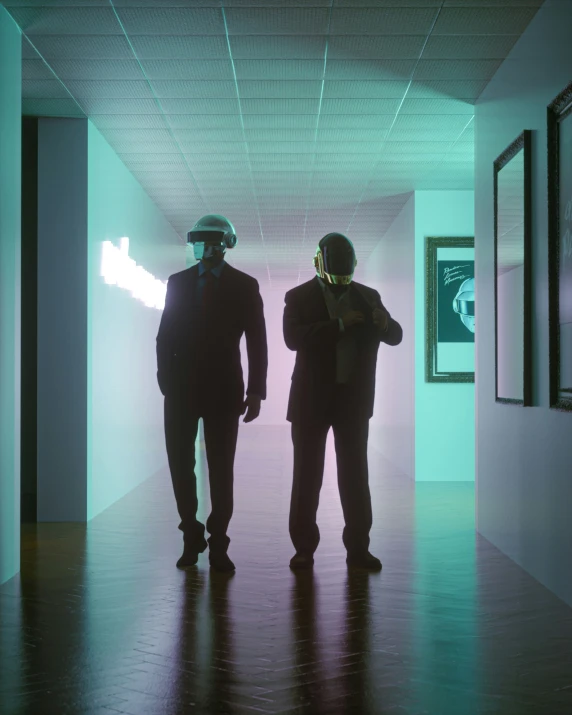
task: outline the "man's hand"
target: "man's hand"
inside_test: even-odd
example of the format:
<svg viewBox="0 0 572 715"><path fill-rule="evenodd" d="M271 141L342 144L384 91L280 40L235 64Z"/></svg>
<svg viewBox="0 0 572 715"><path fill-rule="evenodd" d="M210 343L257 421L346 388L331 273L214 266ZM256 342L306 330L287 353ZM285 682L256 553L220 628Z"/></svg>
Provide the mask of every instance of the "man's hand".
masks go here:
<svg viewBox="0 0 572 715"><path fill-rule="evenodd" d="M359 324L364 322L364 316L362 312L353 310L348 310L342 317L344 328L348 328L355 324Z"/></svg>
<svg viewBox="0 0 572 715"><path fill-rule="evenodd" d="M373 320L374 325L384 332L388 329L389 319L389 314L386 309L382 306L374 309L372 314Z"/></svg>
<svg viewBox="0 0 572 715"><path fill-rule="evenodd" d="M243 421L245 423L251 422L259 416L261 406L261 396L250 394L246 396L241 414L244 414L246 410L246 414Z"/></svg>

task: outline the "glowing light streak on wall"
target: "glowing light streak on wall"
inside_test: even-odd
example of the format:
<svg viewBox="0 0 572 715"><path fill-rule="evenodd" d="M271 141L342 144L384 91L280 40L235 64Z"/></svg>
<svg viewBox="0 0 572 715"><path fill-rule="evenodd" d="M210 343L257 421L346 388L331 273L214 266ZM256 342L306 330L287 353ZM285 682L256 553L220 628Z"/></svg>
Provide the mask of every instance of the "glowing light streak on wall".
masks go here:
<svg viewBox="0 0 572 715"><path fill-rule="evenodd" d="M129 237L121 237L119 248L110 241L104 241L102 245L101 274L107 284L116 285L121 288L130 291L133 297L143 302L146 306L162 310L164 309L167 286L166 282L159 280L129 257Z"/></svg>

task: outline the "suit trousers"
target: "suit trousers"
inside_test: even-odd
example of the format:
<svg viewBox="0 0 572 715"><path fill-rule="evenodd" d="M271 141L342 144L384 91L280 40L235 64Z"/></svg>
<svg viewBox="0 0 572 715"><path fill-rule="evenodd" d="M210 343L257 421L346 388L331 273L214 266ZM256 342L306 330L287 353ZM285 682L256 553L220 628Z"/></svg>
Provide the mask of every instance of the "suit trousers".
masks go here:
<svg viewBox="0 0 572 715"><path fill-rule="evenodd" d="M368 550L370 540L369 535L372 524L372 511L368 477L367 449L369 426L369 418L345 412L344 407L348 402L348 385L336 385L333 389L331 404L321 417L301 418L292 422L292 436L294 452L294 465L289 524L290 535L296 551L300 553L313 554L319 544L320 534L316 519L323 476L327 435L331 426L334 434L337 468L338 486L345 523L342 539L349 554L361 554Z"/></svg>
<svg viewBox="0 0 572 715"><path fill-rule="evenodd" d="M168 393L164 402L165 435L168 460L178 512L181 520L179 528L183 533L185 543L200 552L206 550L207 542L204 537L205 527L197 518L198 505L195 444L198 431L199 418L203 418L205 443L210 485L211 511L206 523L206 530L210 535L208 542L211 552L226 552L230 542L227 531L233 512L233 472L240 414L239 410L208 401L208 397L190 399L183 393L174 395Z"/></svg>

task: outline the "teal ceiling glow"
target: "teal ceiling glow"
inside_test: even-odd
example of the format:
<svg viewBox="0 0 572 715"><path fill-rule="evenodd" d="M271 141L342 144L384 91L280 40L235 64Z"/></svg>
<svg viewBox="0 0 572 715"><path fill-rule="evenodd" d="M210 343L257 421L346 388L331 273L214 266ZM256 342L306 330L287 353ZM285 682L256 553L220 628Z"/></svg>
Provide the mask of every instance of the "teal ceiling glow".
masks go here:
<svg viewBox="0 0 572 715"><path fill-rule="evenodd" d="M333 229L350 235L362 266L414 190L473 189L473 104L534 15L543 0L266 0L92 0L56 0L42 5L35 0L6 0L5 5L23 31L23 113L47 116L88 116L174 227L182 240L199 215L214 212L228 216L235 224L241 243L232 263L253 273L266 285L291 284L313 276L311 258L319 238Z"/></svg>

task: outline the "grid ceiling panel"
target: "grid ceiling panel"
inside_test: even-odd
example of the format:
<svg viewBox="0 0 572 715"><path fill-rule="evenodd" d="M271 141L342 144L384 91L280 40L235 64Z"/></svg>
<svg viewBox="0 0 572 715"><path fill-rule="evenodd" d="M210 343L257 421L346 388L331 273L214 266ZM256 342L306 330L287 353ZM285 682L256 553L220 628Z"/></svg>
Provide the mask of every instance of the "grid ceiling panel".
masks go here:
<svg viewBox="0 0 572 715"><path fill-rule="evenodd" d="M417 62L413 59L405 60L362 59L352 60L329 60L326 67L325 80L373 80L377 81L388 80L401 80L410 78Z"/></svg>
<svg viewBox="0 0 572 715"><path fill-rule="evenodd" d="M130 35L129 38L137 55L140 60L149 59L173 59L177 60L184 59L191 59L199 61L220 59L225 60L229 59L227 42L223 31L222 35L210 36L203 36L199 35L187 36L165 35Z"/></svg>
<svg viewBox="0 0 572 715"><path fill-rule="evenodd" d="M50 62L54 60L62 61L68 59L87 60L91 59L118 60L133 60L133 55L126 38L122 35L72 34L70 35L33 35L31 39L43 57ZM114 31L119 32L117 24Z"/></svg>
<svg viewBox="0 0 572 715"><path fill-rule="evenodd" d="M230 8L226 10L227 23L230 35L297 35L301 34L310 35L325 35L328 27L329 9L325 7L291 7L277 6L273 7L258 7Z"/></svg>
<svg viewBox="0 0 572 715"><path fill-rule="evenodd" d="M266 281L285 286L313 277L311 258L318 239L331 230L347 232L354 241L360 261L365 261L415 189L461 189L473 186L474 139L473 104L539 6L540 0L445 0L404 0L334 0L328 34L331 0L224 0L205 0L26 0L8 5L38 51L23 37L23 111L45 116L89 116L182 237L200 213L227 213L239 231L240 247L232 261ZM225 33L224 14L228 22L229 37Z"/></svg>
<svg viewBox="0 0 572 715"><path fill-rule="evenodd" d="M422 34L418 35L410 34L395 36L379 33L374 36L370 36L359 34L355 35L351 34L331 37L329 42L328 55L328 60L371 59L410 59L417 60L421 54L426 37Z"/></svg>
<svg viewBox="0 0 572 715"><path fill-rule="evenodd" d="M95 81L110 80L145 80L138 62L132 59L108 59L86 60L72 59L74 60L51 60L50 65L57 76L65 82L72 80L82 81L87 80Z"/></svg>
<svg viewBox="0 0 572 715"><path fill-rule="evenodd" d="M186 81L201 80L222 80L233 81L234 79L230 58L225 59L207 60L177 59L145 59L140 61L147 77L151 80L182 80Z"/></svg>
<svg viewBox="0 0 572 715"><path fill-rule="evenodd" d="M225 35L225 29L222 15L219 8L212 7L194 8L183 8L163 7L122 8L118 9L118 13L129 37L139 35L183 35L187 36L204 35Z"/></svg>
<svg viewBox="0 0 572 715"><path fill-rule="evenodd" d="M10 12L23 31L33 39L35 35L122 35L121 31L112 9L108 7L37 7L10 7Z"/></svg>
<svg viewBox="0 0 572 715"><path fill-rule="evenodd" d="M508 54L518 38L519 34L477 35L463 35L440 36L430 36L423 52L424 59L455 60L472 59L489 60L498 59L503 60Z"/></svg>
<svg viewBox="0 0 572 715"><path fill-rule="evenodd" d="M299 59L291 60L273 60L235 60L235 66L237 80L271 80L322 80L324 60L305 60Z"/></svg>
<svg viewBox="0 0 572 715"><path fill-rule="evenodd" d="M507 26L511 28L511 34L520 35L531 21L538 8L534 7L504 7L447 7L442 10L436 23L433 34L437 36L442 35L490 35L505 34Z"/></svg>
<svg viewBox="0 0 572 715"><path fill-rule="evenodd" d="M380 8L339 8L334 6L332 16L331 35L421 35L425 36L429 33L436 14L436 8L412 8L402 7Z"/></svg>
<svg viewBox="0 0 572 715"><path fill-rule="evenodd" d="M324 86L324 99L359 99L363 98L370 99L381 99L392 98L401 99L407 90L408 82L404 80L398 81L339 81L325 81Z"/></svg>
<svg viewBox="0 0 572 715"><path fill-rule="evenodd" d="M303 34L293 35L261 35L229 36L229 42L234 60L247 60L258 59L262 60L281 59L291 60L296 59L315 59L323 61L326 44L326 35L311 35L307 29Z"/></svg>

